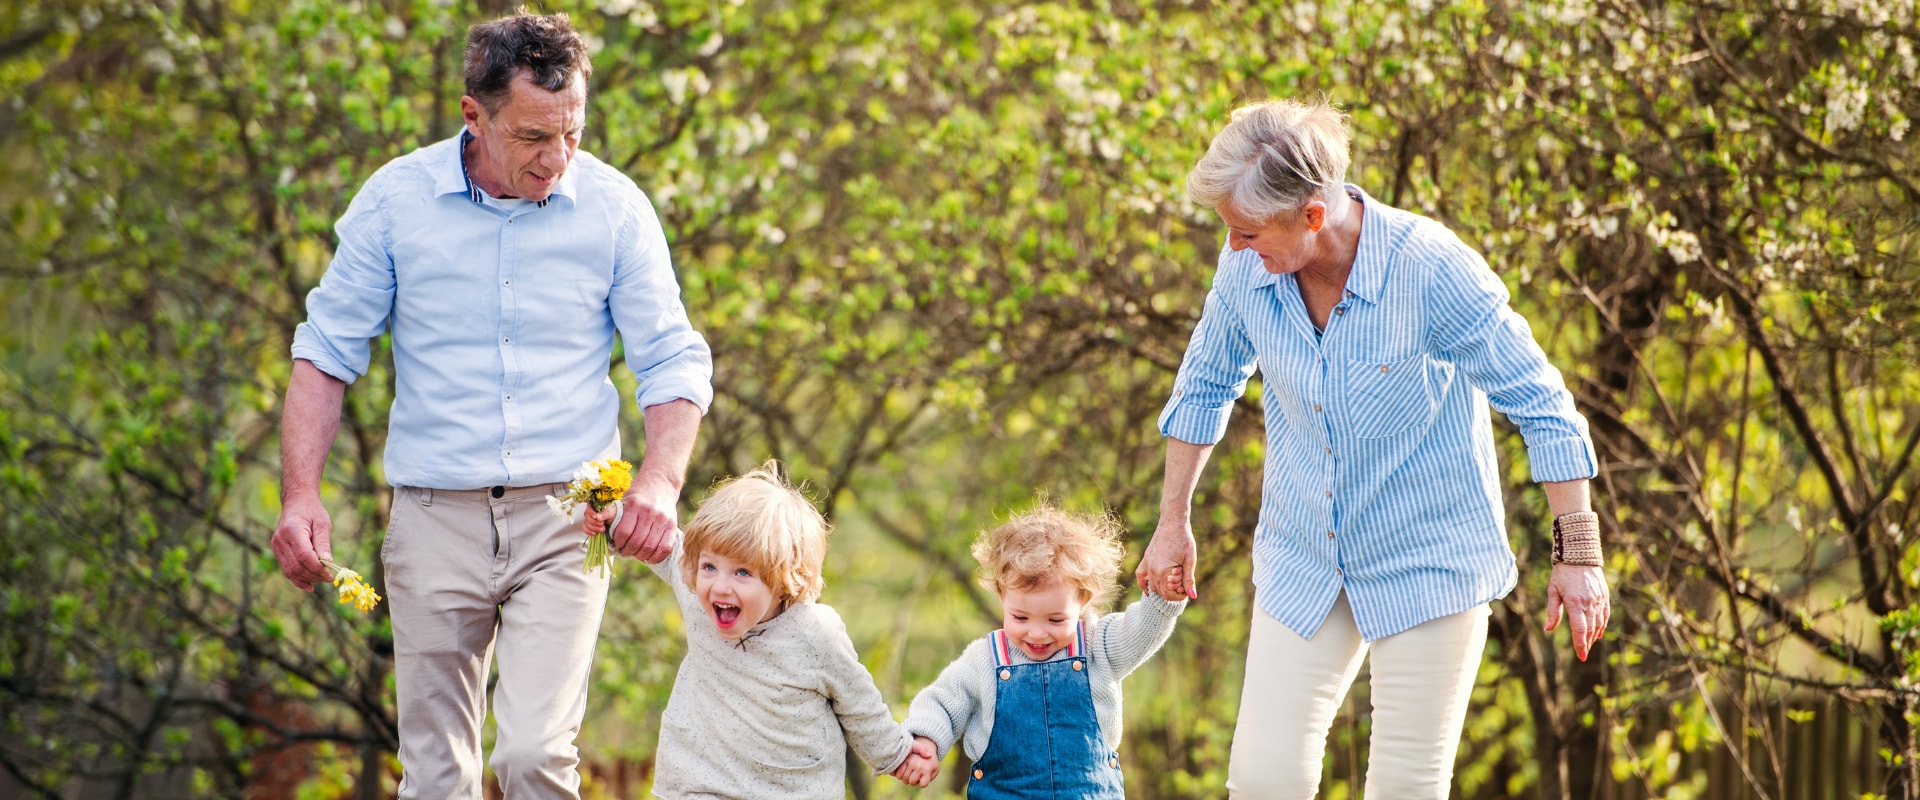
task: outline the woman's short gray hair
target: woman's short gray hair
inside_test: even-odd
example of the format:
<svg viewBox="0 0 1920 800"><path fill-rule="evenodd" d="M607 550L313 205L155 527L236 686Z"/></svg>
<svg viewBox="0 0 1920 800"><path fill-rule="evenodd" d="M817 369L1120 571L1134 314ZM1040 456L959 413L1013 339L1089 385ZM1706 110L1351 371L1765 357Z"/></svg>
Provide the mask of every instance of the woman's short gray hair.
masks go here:
<svg viewBox="0 0 1920 800"><path fill-rule="evenodd" d="M1350 133L1346 114L1327 104L1274 100L1251 103L1233 111L1226 127L1214 137L1206 153L1188 174L1187 196L1199 206L1216 209L1227 207L1248 218L1265 224L1281 213L1301 208L1315 196L1330 198L1343 189L1349 158Z"/></svg>

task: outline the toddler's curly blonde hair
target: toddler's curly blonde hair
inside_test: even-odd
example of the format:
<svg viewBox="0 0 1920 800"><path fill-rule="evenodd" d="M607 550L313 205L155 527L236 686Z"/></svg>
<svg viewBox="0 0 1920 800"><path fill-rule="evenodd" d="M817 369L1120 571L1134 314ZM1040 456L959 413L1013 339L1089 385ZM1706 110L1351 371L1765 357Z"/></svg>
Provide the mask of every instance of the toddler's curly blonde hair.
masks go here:
<svg viewBox="0 0 1920 800"><path fill-rule="evenodd" d="M1058 580L1077 590L1082 602L1097 610L1118 594L1117 580L1125 553L1121 540L1124 528L1109 515L1067 512L1045 502L1032 509L1015 515L1005 523L983 534L974 544L971 552L981 565L977 578L983 587L1000 594L1010 589L1027 592Z"/></svg>
<svg viewBox="0 0 1920 800"><path fill-rule="evenodd" d="M780 602L792 603L817 601L824 588L822 570L831 528L808 499L782 476L777 461L769 461L760 467L721 484L700 507L685 530L681 569L683 584L693 589L701 552L710 552L745 563Z"/></svg>

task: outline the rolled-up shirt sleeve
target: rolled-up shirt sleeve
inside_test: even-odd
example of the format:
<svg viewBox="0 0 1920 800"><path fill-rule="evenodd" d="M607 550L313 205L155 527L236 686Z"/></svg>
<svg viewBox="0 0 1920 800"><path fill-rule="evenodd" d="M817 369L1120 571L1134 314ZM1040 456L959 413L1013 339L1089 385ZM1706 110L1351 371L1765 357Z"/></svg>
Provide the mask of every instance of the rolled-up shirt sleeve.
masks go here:
<svg viewBox="0 0 1920 800"><path fill-rule="evenodd" d="M1491 406L1517 424L1526 446L1532 478L1537 483L1593 478L1597 473L1597 462L1586 419L1578 410L1561 374L1549 361L1532 334L1528 322L1509 306L1510 293L1477 252L1447 233L1453 246L1445 258L1435 260L1425 299L1430 315L1434 349L1461 368L1468 378L1488 395Z"/></svg>
<svg viewBox="0 0 1920 800"><path fill-rule="evenodd" d="M388 245L389 226L385 206L386 182L378 172L361 188L335 226L338 243L333 259L318 285L306 296L307 320L297 327L291 349L292 358L308 360L323 373L350 384L367 371L371 355L371 340L385 331L392 312L396 285L394 264Z"/></svg>
<svg viewBox="0 0 1920 800"><path fill-rule="evenodd" d="M1161 435L1193 444L1213 445L1223 437L1235 402L1243 393L1257 363L1257 354L1241 320L1221 298L1217 287L1207 295L1200 321L1196 327L1176 377L1174 392L1159 417L1158 426ZM1231 252L1223 250L1223 260ZM1216 285L1223 276L1216 275Z"/></svg>
<svg viewBox="0 0 1920 800"><path fill-rule="evenodd" d="M634 398L641 409L679 399L689 400L705 413L713 400L711 351L704 337L692 327L680 293L665 235L653 207L643 196L635 197L619 248L610 295L611 313L624 343L626 363L640 381Z"/></svg>

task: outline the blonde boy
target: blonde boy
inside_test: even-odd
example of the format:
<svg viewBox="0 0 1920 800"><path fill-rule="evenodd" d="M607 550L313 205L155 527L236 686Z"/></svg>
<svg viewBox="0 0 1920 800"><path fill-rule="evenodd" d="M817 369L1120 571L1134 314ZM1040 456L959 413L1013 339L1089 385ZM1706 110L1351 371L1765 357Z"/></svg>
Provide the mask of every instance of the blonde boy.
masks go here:
<svg viewBox="0 0 1920 800"><path fill-rule="evenodd" d="M1018 516L985 534L972 549L981 566L980 583L1000 595L1004 627L974 642L911 705L905 727L943 756L957 740L974 763L967 792L970 800L1073 797L1120 800L1125 796L1117 752L1122 733L1121 680L1164 644L1186 604L1149 594L1122 612L1096 618L1095 611L1115 595L1123 555L1119 526L1109 518L1067 512L1044 506ZM896 775L924 787L938 770L916 754Z"/></svg>
<svg viewBox="0 0 1920 800"><path fill-rule="evenodd" d="M684 616L688 648L662 719L653 790L658 798L841 798L845 796L845 750L849 747L879 774L892 772L907 759L912 741L894 718L851 643L842 620L831 607L818 603L829 530L821 514L768 463L719 487L698 510L669 558L651 568L671 585Z"/></svg>

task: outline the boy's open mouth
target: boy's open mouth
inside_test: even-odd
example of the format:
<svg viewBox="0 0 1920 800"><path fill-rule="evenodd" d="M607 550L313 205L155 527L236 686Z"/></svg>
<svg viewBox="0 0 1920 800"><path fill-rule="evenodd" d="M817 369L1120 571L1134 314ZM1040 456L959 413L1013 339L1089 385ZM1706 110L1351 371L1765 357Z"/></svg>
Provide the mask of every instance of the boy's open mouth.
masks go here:
<svg viewBox="0 0 1920 800"><path fill-rule="evenodd" d="M730 628L737 622L740 615L740 607L715 602L712 607L716 624L722 628Z"/></svg>

